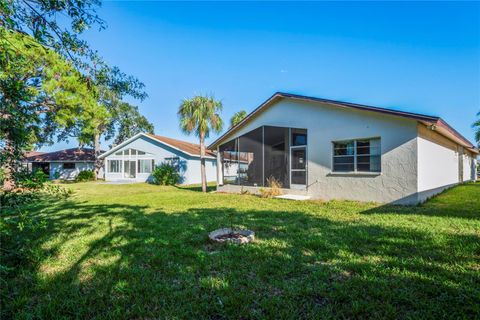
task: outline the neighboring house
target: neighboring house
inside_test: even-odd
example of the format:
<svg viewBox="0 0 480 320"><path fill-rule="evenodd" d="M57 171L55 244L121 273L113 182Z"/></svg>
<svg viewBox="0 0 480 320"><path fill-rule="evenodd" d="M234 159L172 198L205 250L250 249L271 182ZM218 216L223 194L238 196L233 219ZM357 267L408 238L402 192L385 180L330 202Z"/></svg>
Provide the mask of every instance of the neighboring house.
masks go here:
<svg viewBox="0 0 480 320"><path fill-rule="evenodd" d="M258 192L260 187L267 185L267 179L272 177L281 182L287 193L304 195L320 199L342 199L403 204L413 204L421 202L446 188L465 181L475 180L475 169L479 150L443 120L437 117L285 93L276 93L240 122L210 145L208 149L217 150L218 175L217 190L236 192L243 190ZM236 159L248 159L248 166L240 160L236 168L243 168L232 173L232 161Z"/></svg>
<svg viewBox="0 0 480 320"><path fill-rule="evenodd" d="M164 163L168 163L176 167L181 176L181 184L195 184L201 182L200 163L200 149L199 145L166 137L140 133L109 150L101 156L105 161L105 179L108 181L129 181L144 182L150 180L152 171L155 166ZM216 181L216 155L207 149L205 160L207 181Z"/></svg>
<svg viewBox="0 0 480 320"><path fill-rule="evenodd" d="M72 148L58 151L45 153L39 152L28 152L25 156L24 162L29 170L34 170L41 169L48 175L50 179L59 179L74 180L80 171L89 170L94 170L95 154L93 149L83 148ZM103 177L103 171L102 169L98 177Z"/></svg>

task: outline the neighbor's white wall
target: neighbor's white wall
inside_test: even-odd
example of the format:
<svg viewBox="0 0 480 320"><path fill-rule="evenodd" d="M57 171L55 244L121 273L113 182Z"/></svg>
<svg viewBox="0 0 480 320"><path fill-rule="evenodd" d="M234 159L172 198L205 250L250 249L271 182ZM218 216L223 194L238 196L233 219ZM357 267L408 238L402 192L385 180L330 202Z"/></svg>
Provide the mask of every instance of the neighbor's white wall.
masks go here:
<svg viewBox="0 0 480 320"><path fill-rule="evenodd" d="M190 159L187 163L187 170L184 175L185 179L183 184L197 184L201 183L201 179L200 160L198 159ZM207 182L216 182L217 166L216 159L212 160L206 160L205 162L206 172L206 176Z"/></svg>
<svg viewBox="0 0 480 320"><path fill-rule="evenodd" d="M63 163L59 162L51 162L50 165L50 179L55 179L55 176L58 171L59 175L59 179L70 180L71 180L75 179L79 172L87 170L94 170L94 164L91 162L79 162L75 163L75 169L63 169ZM103 170L100 174L101 177L103 174Z"/></svg>
<svg viewBox="0 0 480 320"><path fill-rule="evenodd" d="M239 136L260 126L265 125L300 128L307 128L308 134L308 193L313 197L325 199L344 199L366 201L408 203L416 203L417 179L417 134L416 121L401 118L377 113L334 107L319 103L310 103L287 99L283 99L273 105L240 130L233 136ZM381 159L382 171L380 175L332 175L332 141L363 138L381 137Z"/></svg>

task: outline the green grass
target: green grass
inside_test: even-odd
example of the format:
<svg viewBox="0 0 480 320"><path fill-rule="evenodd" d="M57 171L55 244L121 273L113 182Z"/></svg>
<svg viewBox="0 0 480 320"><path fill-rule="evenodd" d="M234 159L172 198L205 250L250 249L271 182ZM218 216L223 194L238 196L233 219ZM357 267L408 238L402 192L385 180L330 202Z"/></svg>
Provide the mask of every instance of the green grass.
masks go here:
<svg viewBox="0 0 480 320"><path fill-rule="evenodd" d="M144 184L116 185L81 183L66 186L75 190L70 200L40 202L31 208L31 213L46 218L48 228L35 238L35 244L42 252L31 265L22 266L14 279L8 279L3 288L3 318L108 318L148 319L225 318L243 319L262 318L288 319L311 318L480 318L480 183L457 186L419 207L397 207L351 202L298 202L274 199L263 199L250 195L203 194L195 188L162 187ZM230 212L236 225L256 231L256 242L243 246L210 244L206 233L217 228L230 225Z"/></svg>

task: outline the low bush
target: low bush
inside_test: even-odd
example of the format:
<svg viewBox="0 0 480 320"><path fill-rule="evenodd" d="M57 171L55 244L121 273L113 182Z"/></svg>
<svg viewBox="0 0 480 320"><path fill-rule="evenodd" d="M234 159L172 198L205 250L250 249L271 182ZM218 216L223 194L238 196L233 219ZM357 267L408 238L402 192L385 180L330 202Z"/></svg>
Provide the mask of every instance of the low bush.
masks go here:
<svg viewBox="0 0 480 320"><path fill-rule="evenodd" d="M273 176L269 178L267 178L267 188L262 188L258 191L260 191L260 196L264 198L272 198L276 196L278 196L282 194L282 186L281 182L274 177Z"/></svg>
<svg viewBox="0 0 480 320"><path fill-rule="evenodd" d="M16 185L21 188L30 189L41 189L48 180L48 176L41 170L35 170L31 172L26 170L22 170L15 173Z"/></svg>
<svg viewBox="0 0 480 320"><path fill-rule="evenodd" d="M152 183L158 185L174 185L179 183L180 181L180 175L178 172L176 168L167 163L163 163L153 169L152 176Z"/></svg>
<svg viewBox="0 0 480 320"><path fill-rule="evenodd" d="M80 172L75 179L76 182L82 182L91 181L95 180L95 175L93 170L86 170Z"/></svg>

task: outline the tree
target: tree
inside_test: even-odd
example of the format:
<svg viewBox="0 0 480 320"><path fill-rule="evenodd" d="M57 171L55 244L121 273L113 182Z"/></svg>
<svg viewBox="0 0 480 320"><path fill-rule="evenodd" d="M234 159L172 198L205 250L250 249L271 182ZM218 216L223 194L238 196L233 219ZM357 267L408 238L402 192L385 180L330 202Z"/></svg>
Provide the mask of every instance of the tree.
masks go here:
<svg viewBox="0 0 480 320"><path fill-rule="evenodd" d="M222 111L223 107L221 102L216 100L212 97L204 96L196 96L190 99L184 99L181 104L177 113L179 117L181 130L187 134L191 134L193 133L199 138L200 146L201 174L202 188L203 193L207 191L207 185L205 169L205 139L209 137L210 130L218 133L222 130L223 122L219 114Z"/></svg>
<svg viewBox="0 0 480 320"><path fill-rule="evenodd" d="M475 131L475 139L477 143L477 144L480 148L480 112L478 112L477 115L479 117L472 125Z"/></svg>
<svg viewBox="0 0 480 320"><path fill-rule="evenodd" d="M4 30L0 30L0 37L0 136L2 152L0 158L0 163L5 169L4 189L8 191L15 187L13 175L18 165L18 161L23 155L23 151L36 143L49 143L58 130L65 128L80 120L79 116L84 117L84 121L88 124L87 114L95 114L99 112L93 91L85 77L78 72L71 63L55 52L39 44L31 37L25 34Z"/></svg>
<svg viewBox="0 0 480 320"><path fill-rule="evenodd" d="M105 28L105 22L97 16L95 9L101 5L100 0L59 0L55 1L33 0L2 0L0 3L0 26L5 30L16 31L31 35L37 42L48 48L58 53L73 64L79 71L91 71L100 69L105 65L96 52L90 49L86 41L80 39L80 35L86 30L94 26L98 26L100 30ZM57 22L58 16L62 16L62 24ZM95 64L100 66L96 68Z"/></svg>
<svg viewBox="0 0 480 320"><path fill-rule="evenodd" d="M247 112L244 110L242 110L235 113L230 120L230 126L233 127L239 123L247 116Z"/></svg>
<svg viewBox="0 0 480 320"><path fill-rule="evenodd" d="M81 34L90 27L97 26L102 30L106 25L96 14L96 9L101 3L97 0L65 0L55 1L21 0L1 0L0 5L0 39L5 38L6 32L19 32L31 36L38 44L55 52L79 72L88 88L92 91L97 103L92 103L89 110L82 110L83 114L77 114L78 118L75 122L65 119L67 123L63 123L64 133L59 136L60 139L68 137L70 132L78 132L79 141L83 141L88 135L94 138L88 142L95 145L97 160L100 153L100 137L106 126L110 125L111 105L118 105L126 95L142 100L147 96L144 90L144 84L137 79L122 72L116 67L109 67L97 53L89 47L87 42L80 38ZM21 77L16 83L4 84L1 94L9 96L9 102L14 109L16 103L21 103L21 99L16 102L12 98L26 95L21 89L30 85L19 83L25 78ZM58 130L46 130L51 128L60 117L47 114L35 118L36 126L30 126L31 130L45 131L43 135L50 136ZM10 162L14 162L12 156L18 160L22 153L20 149L15 151L11 148L20 148L30 142L28 135L16 135L17 143L13 146L7 144L3 149L9 156ZM10 42L4 41L1 49L4 58L13 50ZM37 111L29 104L21 107L27 113L33 115ZM49 91L44 91L45 100L53 100L47 95L56 92L52 86ZM22 124L19 118L14 127L20 128ZM34 142L40 144L47 140L38 139ZM59 86L55 89L61 89L61 82L51 84ZM9 122L15 122L18 117L11 117ZM40 74L40 78L34 80L41 82L44 75ZM59 17L62 19L61 23L56 22ZM8 135L13 136L12 130Z"/></svg>
<svg viewBox="0 0 480 320"><path fill-rule="evenodd" d="M117 145L121 143L131 137L141 132L146 133L154 134L154 128L153 124L149 122L147 118L140 113L137 106L134 106L124 102L122 102L115 110L112 118L115 123L117 127L116 134L113 144Z"/></svg>
<svg viewBox="0 0 480 320"><path fill-rule="evenodd" d="M97 180L100 169L103 165L103 161L99 157L101 154L100 142L102 139L109 140L114 139L113 143L118 144L140 132L154 133L154 127L139 111L137 107L116 98L118 94L109 89L103 88L99 99L99 105L103 110L94 114L88 115L84 118L89 119L89 122L79 121L74 125L66 128L60 135L60 139L65 140L71 137L77 138L81 145L87 145L94 148L95 158L95 163L94 167L95 177Z"/></svg>

